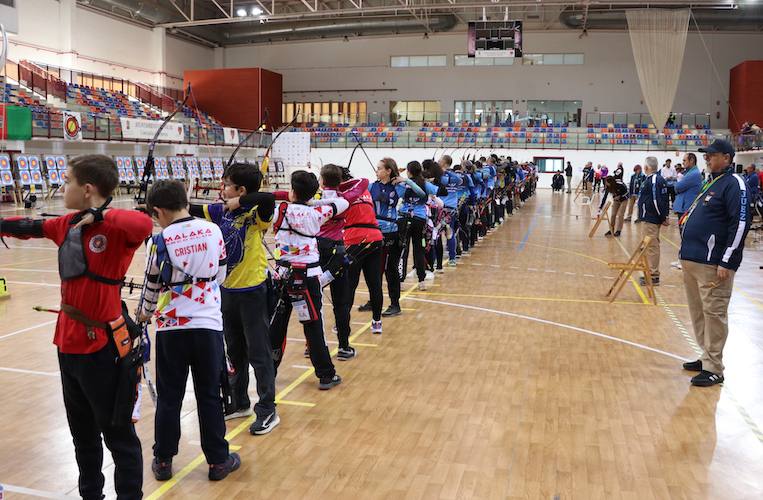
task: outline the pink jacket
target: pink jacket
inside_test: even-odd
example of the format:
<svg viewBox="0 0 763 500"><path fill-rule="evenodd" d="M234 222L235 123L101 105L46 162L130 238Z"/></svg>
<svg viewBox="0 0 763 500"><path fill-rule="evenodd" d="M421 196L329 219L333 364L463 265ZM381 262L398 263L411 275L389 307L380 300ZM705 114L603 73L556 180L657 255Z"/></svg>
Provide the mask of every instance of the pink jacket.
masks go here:
<svg viewBox="0 0 763 500"><path fill-rule="evenodd" d="M322 194L322 200L328 200L339 197L343 198L351 204L354 202L367 190L369 183L368 179L354 179L341 184L338 191L330 190L324 190ZM317 236L321 238L329 239L337 241L342 241L344 232L345 220L345 212L336 216L323 224L320 231Z"/></svg>

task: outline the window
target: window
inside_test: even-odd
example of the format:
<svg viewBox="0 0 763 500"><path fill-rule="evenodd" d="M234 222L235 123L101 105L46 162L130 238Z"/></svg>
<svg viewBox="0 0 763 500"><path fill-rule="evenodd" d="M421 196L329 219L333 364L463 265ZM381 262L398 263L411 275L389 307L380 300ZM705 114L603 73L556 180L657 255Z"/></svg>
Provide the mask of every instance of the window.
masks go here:
<svg viewBox="0 0 763 500"><path fill-rule="evenodd" d="M537 166L539 173L553 173L559 171L564 171L564 157L534 157L533 163Z"/></svg>
<svg viewBox="0 0 763 500"><path fill-rule="evenodd" d="M525 65L580 65L584 64L584 54L580 53L564 53L560 54L524 54L523 63Z"/></svg>
<svg viewBox="0 0 763 500"><path fill-rule="evenodd" d="M436 121L441 108L439 101L394 101L390 103L390 111L393 117L393 121Z"/></svg>
<svg viewBox="0 0 763 500"><path fill-rule="evenodd" d="M352 124L366 120L367 104L365 101L355 102L329 101L327 102L290 102L282 104L282 119L285 124L293 119L298 108L300 113L296 119L300 122L315 122L348 123Z"/></svg>
<svg viewBox="0 0 763 500"><path fill-rule="evenodd" d="M457 121L464 120L483 123L487 125L512 123L514 118L513 111L513 100L492 100L490 101L454 101L455 119Z"/></svg>
<svg viewBox="0 0 763 500"><path fill-rule="evenodd" d="M514 58L503 58L481 57L477 57L471 58L466 55L454 55L454 66L508 66L514 64Z"/></svg>
<svg viewBox="0 0 763 500"><path fill-rule="evenodd" d="M415 67L447 67L447 57L444 55L415 55L413 56L392 56L390 59L390 66L394 68Z"/></svg>
<svg viewBox="0 0 763 500"><path fill-rule="evenodd" d="M582 101L578 100L567 101L565 100L527 100L527 106L528 118L534 123L538 125L564 125L577 124L579 127L580 119L580 114L582 107Z"/></svg>

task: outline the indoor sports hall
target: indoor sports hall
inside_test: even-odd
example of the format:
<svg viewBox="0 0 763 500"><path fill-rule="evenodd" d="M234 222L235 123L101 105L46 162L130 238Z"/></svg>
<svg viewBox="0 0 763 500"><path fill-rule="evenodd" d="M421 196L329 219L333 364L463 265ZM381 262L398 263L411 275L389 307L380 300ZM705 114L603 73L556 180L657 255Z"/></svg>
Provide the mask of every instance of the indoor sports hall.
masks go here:
<svg viewBox="0 0 763 500"><path fill-rule="evenodd" d="M763 31L763 3L752 0L630 1L462 0L0 0L0 500L45 498L188 499L763 499Z"/></svg>

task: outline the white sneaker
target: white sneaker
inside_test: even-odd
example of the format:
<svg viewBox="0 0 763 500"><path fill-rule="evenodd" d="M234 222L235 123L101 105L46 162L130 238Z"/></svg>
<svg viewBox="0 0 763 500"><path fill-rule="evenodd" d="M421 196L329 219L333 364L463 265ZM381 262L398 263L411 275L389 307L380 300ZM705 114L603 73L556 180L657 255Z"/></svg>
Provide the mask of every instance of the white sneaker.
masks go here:
<svg viewBox="0 0 763 500"><path fill-rule="evenodd" d="M254 414L253 407L248 407L248 408L236 411L230 414L225 415L224 419L227 421L228 420L245 417L248 417Z"/></svg>
<svg viewBox="0 0 763 500"><path fill-rule="evenodd" d="M679 270L682 270L682 266L680 262L681 261L676 261L671 263L671 267L675 268Z"/></svg>
<svg viewBox="0 0 763 500"><path fill-rule="evenodd" d="M422 281L418 282L418 290L421 291L425 291L429 288L428 287L425 281Z"/></svg>
<svg viewBox="0 0 763 500"><path fill-rule="evenodd" d="M437 270L436 268L436 273L440 274L444 274L445 272L444 268L438 268Z"/></svg>
<svg viewBox="0 0 763 500"><path fill-rule="evenodd" d="M433 281L435 277L434 273L430 271L426 271L425 278L425 280L432 281Z"/></svg>
<svg viewBox="0 0 763 500"><path fill-rule="evenodd" d="M371 325L371 333L374 334L381 334L382 332L382 322L381 320L377 321L372 320Z"/></svg>

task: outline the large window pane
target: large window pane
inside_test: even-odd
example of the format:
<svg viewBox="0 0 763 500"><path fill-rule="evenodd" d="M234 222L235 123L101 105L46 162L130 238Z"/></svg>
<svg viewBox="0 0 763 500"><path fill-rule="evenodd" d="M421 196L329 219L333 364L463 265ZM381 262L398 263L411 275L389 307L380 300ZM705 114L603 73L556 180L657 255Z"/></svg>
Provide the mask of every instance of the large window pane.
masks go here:
<svg viewBox="0 0 763 500"><path fill-rule="evenodd" d="M560 65L564 63L564 54L543 54L543 65Z"/></svg>
<svg viewBox="0 0 763 500"><path fill-rule="evenodd" d="M470 58L466 55L456 55L455 54L454 59L455 66L473 66L474 64L474 58Z"/></svg>
<svg viewBox="0 0 763 500"><path fill-rule="evenodd" d="M433 67L443 67L447 66L447 57L444 55L437 55L433 56L428 56L428 66Z"/></svg>
<svg viewBox="0 0 763 500"><path fill-rule="evenodd" d="M408 67L409 65L409 58L406 56L394 56L392 57L391 58L391 67Z"/></svg>
<svg viewBox="0 0 763 500"><path fill-rule="evenodd" d="M564 64L575 65L580 65L584 64L584 56L581 52L580 54L564 54Z"/></svg>

